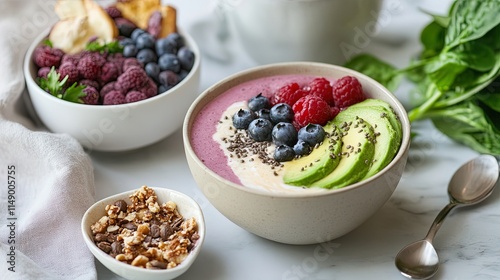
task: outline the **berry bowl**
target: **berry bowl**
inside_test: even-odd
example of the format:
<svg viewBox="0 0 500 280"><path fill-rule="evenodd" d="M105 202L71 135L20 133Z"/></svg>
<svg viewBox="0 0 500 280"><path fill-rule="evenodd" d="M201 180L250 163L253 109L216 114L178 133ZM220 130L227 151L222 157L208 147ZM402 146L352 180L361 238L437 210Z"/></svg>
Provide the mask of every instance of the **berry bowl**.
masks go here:
<svg viewBox="0 0 500 280"><path fill-rule="evenodd" d="M406 164L410 142L410 125L405 109L393 94L374 80L358 72L335 65L311 62L290 62L265 65L243 71L226 78L205 90L191 105L184 120L183 137L185 152L190 170L199 188L214 207L231 221L250 232L267 239L287 244L314 244L332 240L348 233L366 221L387 202L398 185ZM313 138L318 138L315 144L311 144L307 154L301 154L301 141L306 142ZM282 144L292 133L298 137L290 144ZM329 91L325 98L318 99L311 95L322 95ZM283 119L289 118L290 107L293 115L288 124ZM243 125L246 116L253 114L252 118ZM296 154L290 158L286 154L291 150ZM274 127L268 127L269 119ZM327 103L330 95L335 97Z"/></svg>
<svg viewBox="0 0 500 280"><path fill-rule="evenodd" d="M184 42L194 54L194 62L191 69L184 78L173 87L164 88L165 91L157 90L152 97L132 103L117 104L105 105L93 105L70 102L57 97L43 90L37 82L38 68L34 61L36 48L44 44L50 30L42 33L34 41L27 51L24 62L24 73L29 97L35 117L39 119L48 130L55 133L66 133L78 140L86 149L100 151L123 151L135 149L149 145L167 137L181 128L183 119L188 108L199 92L200 76L200 54L197 44L191 36L179 28L178 34L182 35Z"/></svg>
<svg viewBox="0 0 500 280"><path fill-rule="evenodd" d="M163 279L173 279L186 272L194 262L201 250L205 236L205 224L202 210L194 200L185 194L165 188L143 186L138 189L125 192L105 198L97 202L86 211L82 219L81 226L84 241L97 260L114 273L126 279L146 279L150 280ZM140 213L147 213L151 218L147 218Z"/></svg>

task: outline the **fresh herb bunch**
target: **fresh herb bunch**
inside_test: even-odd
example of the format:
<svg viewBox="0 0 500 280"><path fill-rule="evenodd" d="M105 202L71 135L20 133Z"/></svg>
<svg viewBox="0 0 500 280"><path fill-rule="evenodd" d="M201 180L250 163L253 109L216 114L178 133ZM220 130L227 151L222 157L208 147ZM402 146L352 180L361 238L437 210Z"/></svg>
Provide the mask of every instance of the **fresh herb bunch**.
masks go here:
<svg viewBox="0 0 500 280"><path fill-rule="evenodd" d="M437 129L456 141L460 142L481 153L500 155L500 0L456 0L451 6L447 16L432 15L433 21L422 29L420 38L423 48L418 58L402 69L397 69L389 64L369 54L362 54L347 62L346 67L360 71L377 80L391 90L397 88L402 77L406 77L415 83L414 107L408 113L411 122L424 119L431 119Z"/></svg>
<svg viewBox="0 0 500 280"><path fill-rule="evenodd" d="M38 82L41 88L56 97L64 100L76 103L83 103L82 98L87 94L82 90L86 89L84 85L79 85L75 82L70 86L65 89L65 85L68 78L67 76L60 80L60 74L52 67L46 78L40 78Z"/></svg>

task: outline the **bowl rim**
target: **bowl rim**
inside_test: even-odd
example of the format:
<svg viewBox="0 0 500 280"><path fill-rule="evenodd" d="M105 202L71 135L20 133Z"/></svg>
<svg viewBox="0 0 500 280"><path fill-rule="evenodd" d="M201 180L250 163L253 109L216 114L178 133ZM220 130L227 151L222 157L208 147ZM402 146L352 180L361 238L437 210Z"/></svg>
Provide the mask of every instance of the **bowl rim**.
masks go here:
<svg viewBox="0 0 500 280"><path fill-rule="evenodd" d="M202 221L196 220L198 227L198 233L200 237L197 242L195 247L189 254L187 258L183 260L180 264L173 268L165 269L148 269L140 267L136 267L119 261L110 256L97 247L90 237L87 234L87 226L92 224L93 222L89 220L91 212L99 210L97 207L107 201L112 201L121 198L127 197L137 191L137 188L109 196L106 197L97 201L88 207L81 219L80 228L81 226L81 233L87 246L92 246L93 250L89 249L95 257L95 251L99 252L98 254L102 257L107 258L111 261L113 260L115 265L120 268L137 272L151 274L165 274L178 273L183 270L188 269L195 260L199 254L205 238L206 232L206 226L203 212L199 204L191 197L181 192L171 189L160 187L151 187L147 186L155 191L155 193L162 192L166 192L169 194L173 194L184 198L191 203L190 207L194 208L195 211L199 213ZM109 266L99 260L105 267Z"/></svg>
<svg viewBox="0 0 500 280"><path fill-rule="evenodd" d="M260 196L286 199L319 197L328 196L359 189L382 176L395 166L400 159L404 157L410 146L410 123L405 109L396 96L381 84L372 78L364 74L342 66L320 62L300 61L292 62L280 62L256 66L235 73L217 82L206 89L193 101L186 114L183 124L183 132L184 145L186 152L190 154L195 163L202 167L207 173L231 187L243 192ZM387 98L391 100L393 108L398 114L402 127L402 138L400 147L398 152L390 163L381 170L369 178L342 188L326 190L323 192L271 192L237 184L221 176L209 168L201 161L192 148L190 138L191 134L190 127L195 117L192 112L198 107L200 102L216 88L220 87L229 83L236 78L242 78L260 71L265 72L283 68L284 69L300 68L305 67L323 69L328 68L345 73L360 78L369 83L385 94ZM253 80L254 79L246 79L241 82ZM269 76L271 75L263 75L258 78ZM301 74L298 70L295 74Z"/></svg>
<svg viewBox="0 0 500 280"><path fill-rule="evenodd" d="M30 69L33 64L33 53L36 48L43 43L43 39L49 35L52 25L40 33L31 43L24 56L23 67L24 81L37 87L41 91L31 92L30 90L29 94L39 94L56 102L61 102L61 104L69 106L75 106L75 108L82 108L83 105L86 108L96 108L96 110L107 110L117 108L121 108L129 106L138 106L138 104L144 104L152 102L163 97L168 96L177 89L186 83L188 83L191 78L197 74L196 72L200 71L201 57L199 46L191 35L181 27L177 26L177 32L182 35L190 49L195 54L195 58L193 66L186 77L176 85L165 92L146 99L130 103L111 105L91 105L66 101L56 97L40 88L35 79L31 73ZM45 93L47 94L40 94Z"/></svg>

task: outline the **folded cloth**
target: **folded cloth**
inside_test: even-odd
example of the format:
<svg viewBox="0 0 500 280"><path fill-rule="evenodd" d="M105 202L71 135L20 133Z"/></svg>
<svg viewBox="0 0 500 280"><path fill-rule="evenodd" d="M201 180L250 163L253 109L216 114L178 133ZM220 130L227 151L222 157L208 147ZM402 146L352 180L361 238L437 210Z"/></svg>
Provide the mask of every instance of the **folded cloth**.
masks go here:
<svg viewBox="0 0 500 280"><path fill-rule="evenodd" d="M0 5L0 172L0 260L0 279L96 279L97 275L93 256L86 246L81 235L80 224L84 212L94 202L95 192L92 162L77 141L69 136L50 133L35 125L29 118L23 102L26 93L22 65L25 52L34 38L58 19L53 11L54 1L38 0L1 0Z"/></svg>

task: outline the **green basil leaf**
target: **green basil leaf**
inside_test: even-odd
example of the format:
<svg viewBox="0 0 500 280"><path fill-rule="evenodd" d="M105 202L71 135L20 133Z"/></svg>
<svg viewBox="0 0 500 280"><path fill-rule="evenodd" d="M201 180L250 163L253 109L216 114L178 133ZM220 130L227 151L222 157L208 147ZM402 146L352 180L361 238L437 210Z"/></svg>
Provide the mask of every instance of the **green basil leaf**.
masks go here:
<svg viewBox="0 0 500 280"><path fill-rule="evenodd" d="M344 66L362 73L374 79L383 85L392 92L398 87L401 77L399 71L393 66L371 55L367 54L363 54L354 57L345 64Z"/></svg>
<svg viewBox="0 0 500 280"><path fill-rule="evenodd" d="M444 38L446 29L435 21L434 21L429 24L425 26L420 35L420 40L423 45L424 49L421 54L420 58L426 58L435 56L440 53L444 46Z"/></svg>
<svg viewBox="0 0 500 280"><path fill-rule="evenodd" d="M446 34L445 41L446 49L449 50L463 43L480 38L482 37L496 26L500 24L500 0L457 0L450 10L451 20Z"/></svg>
<svg viewBox="0 0 500 280"><path fill-rule="evenodd" d="M500 155L500 134L496 127L490 122L490 118L486 115L483 109L472 101L467 101L457 105L449 107L443 110L433 112L431 118L436 128L452 139L469 147L480 153L487 153L495 155Z"/></svg>

